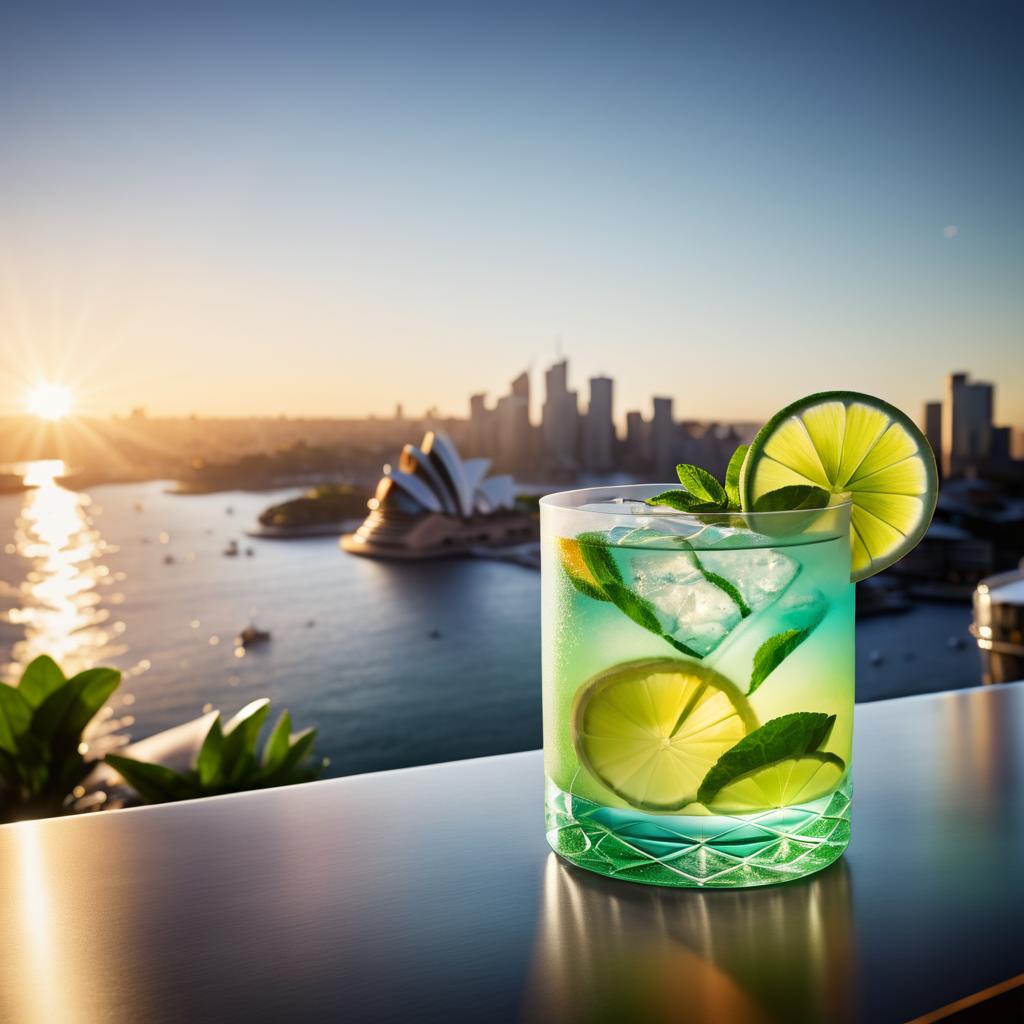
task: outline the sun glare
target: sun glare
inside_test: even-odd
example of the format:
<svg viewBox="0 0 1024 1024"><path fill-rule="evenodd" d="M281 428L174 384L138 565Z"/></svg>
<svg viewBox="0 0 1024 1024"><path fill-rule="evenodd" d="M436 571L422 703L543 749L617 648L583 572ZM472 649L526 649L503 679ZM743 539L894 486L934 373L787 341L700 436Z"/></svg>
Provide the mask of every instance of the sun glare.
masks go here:
<svg viewBox="0 0 1024 1024"><path fill-rule="evenodd" d="M73 397L71 391L63 385L52 383L43 383L34 387L27 393L25 404L28 412L44 420L55 421L62 419L70 413L73 403Z"/></svg>

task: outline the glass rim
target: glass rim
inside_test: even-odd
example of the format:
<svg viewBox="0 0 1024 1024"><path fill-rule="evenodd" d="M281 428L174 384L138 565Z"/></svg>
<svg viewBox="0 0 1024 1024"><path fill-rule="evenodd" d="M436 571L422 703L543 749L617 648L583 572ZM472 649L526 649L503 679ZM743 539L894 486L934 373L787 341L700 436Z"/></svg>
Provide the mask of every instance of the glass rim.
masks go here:
<svg viewBox="0 0 1024 1024"><path fill-rule="evenodd" d="M669 483L637 483L621 485L605 485L554 492L542 496L539 501L541 507L586 515L667 518L675 520L693 520L705 524L717 517L724 521L734 517L756 516L760 520L780 522L787 517L805 517L812 512L842 511L853 506L852 498L843 498L818 509L794 509L767 511L744 510L722 511L680 511L667 506L648 506L639 509L627 505L625 501L639 501L665 490L680 490L682 485L677 481ZM598 509L582 506L606 500L611 496L625 499L621 506ZM632 494L628 492L645 492Z"/></svg>

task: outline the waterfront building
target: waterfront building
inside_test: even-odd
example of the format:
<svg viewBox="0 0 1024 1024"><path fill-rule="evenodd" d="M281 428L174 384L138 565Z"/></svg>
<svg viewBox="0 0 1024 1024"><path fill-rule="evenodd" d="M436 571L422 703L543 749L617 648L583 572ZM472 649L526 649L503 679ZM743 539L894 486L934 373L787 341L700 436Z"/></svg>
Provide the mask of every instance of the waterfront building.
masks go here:
<svg viewBox="0 0 1024 1024"><path fill-rule="evenodd" d="M368 503L369 513L356 532L342 536L341 545L346 552L373 557L414 559L466 553L478 548L514 544L535 539L536 525L532 518L516 509L515 481L508 475L488 476L491 461L481 458L462 460L454 444L446 436L429 431L420 446L405 444L397 465L385 465L373 499Z"/></svg>
<svg viewBox="0 0 1024 1024"><path fill-rule="evenodd" d="M584 425L583 446L583 462L586 469L601 472L606 472L612 469L614 464L613 460L615 436L613 417L613 382L611 378L599 376L590 379L590 399Z"/></svg>
<svg viewBox="0 0 1024 1024"><path fill-rule="evenodd" d="M969 381L967 373L959 372L948 375L946 396L942 409L942 466L944 475L948 477L962 476L969 469L987 462L991 453L994 386L989 383Z"/></svg>

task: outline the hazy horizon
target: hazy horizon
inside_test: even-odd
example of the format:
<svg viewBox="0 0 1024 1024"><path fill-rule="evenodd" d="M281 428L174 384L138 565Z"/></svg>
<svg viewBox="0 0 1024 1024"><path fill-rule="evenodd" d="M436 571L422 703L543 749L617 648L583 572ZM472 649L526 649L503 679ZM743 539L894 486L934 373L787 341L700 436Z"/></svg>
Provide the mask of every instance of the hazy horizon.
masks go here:
<svg viewBox="0 0 1024 1024"><path fill-rule="evenodd" d="M413 5L212 5L199 15L103 4L0 12L0 375L0 414L20 412L26 388L49 379L71 386L80 414L105 416L143 405L151 415L389 417L396 406L464 417L470 393L502 394L513 376L532 364L535 389L559 350L570 359L570 382L586 404L586 378L603 372L616 379L615 418L670 394L679 419L760 420L802 393L837 388L875 392L918 416L922 401L941 398L945 373L960 369L996 384L996 422L1024 427L1024 197L1024 138L1017 129L1024 79L1018 48L1022 15L1010 5L907 4L840 11L803 7L524 6L502 12L448 3L426 10Z"/></svg>

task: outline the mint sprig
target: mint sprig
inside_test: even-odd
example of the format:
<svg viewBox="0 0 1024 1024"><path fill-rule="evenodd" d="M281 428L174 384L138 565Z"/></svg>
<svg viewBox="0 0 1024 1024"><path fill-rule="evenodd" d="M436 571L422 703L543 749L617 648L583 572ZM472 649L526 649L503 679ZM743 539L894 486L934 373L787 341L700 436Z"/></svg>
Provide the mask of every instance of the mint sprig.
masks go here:
<svg viewBox="0 0 1024 1024"><path fill-rule="evenodd" d="M682 463L676 466L677 475L684 489L667 490L646 500L649 505L661 505L673 508L678 511L692 513L740 511L740 505L738 485L740 469L749 446L740 444L730 459L725 486L706 470L698 466Z"/></svg>
<svg viewBox="0 0 1024 1024"><path fill-rule="evenodd" d="M742 512L739 486L742 467L750 446L742 444L732 453L726 472L724 486L710 472L692 464L677 464L677 475L684 489L669 489L645 500L648 505L667 506L684 513ZM828 506L832 496L826 489L810 485L789 485L774 490L760 496L749 511L764 512L820 509Z"/></svg>
<svg viewBox="0 0 1024 1024"><path fill-rule="evenodd" d="M736 449L731 457L726 471L725 482L725 488L731 509L737 511L740 507L739 483L742 466L750 446L742 443Z"/></svg>
<svg viewBox="0 0 1024 1024"><path fill-rule="evenodd" d="M826 742L836 721L836 716L813 712L796 712L771 720L749 734L724 753L706 774L699 788L697 799L706 804L725 786L742 776L772 763L813 753Z"/></svg>

